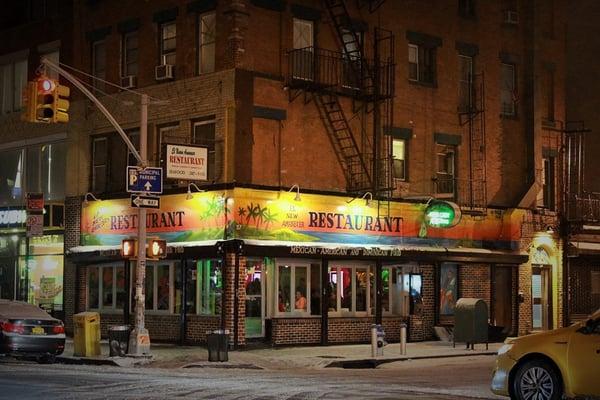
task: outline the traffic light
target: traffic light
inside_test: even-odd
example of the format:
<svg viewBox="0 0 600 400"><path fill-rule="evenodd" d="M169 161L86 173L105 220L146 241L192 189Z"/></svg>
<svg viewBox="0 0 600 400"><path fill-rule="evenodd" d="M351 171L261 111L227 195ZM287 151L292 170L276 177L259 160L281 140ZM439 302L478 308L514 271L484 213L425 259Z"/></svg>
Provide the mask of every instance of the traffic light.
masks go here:
<svg viewBox="0 0 600 400"><path fill-rule="evenodd" d="M148 241L147 254L147 258L156 260L157 259L162 259L166 257L167 249L167 245L165 240L159 239L151 239Z"/></svg>
<svg viewBox="0 0 600 400"><path fill-rule="evenodd" d="M54 95L54 101L55 101L53 109L54 113L54 122L63 123L69 122L69 117L68 112L70 104L69 100L70 92L70 88L56 83Z"/></svg>
<svg viewBox="0 0 600 400"><path fill-rule="evenodd" d="M123 240L122 241L121 252L121 256L125 258L135 258L137 255L137 241L134 239L125 239Z"/></svg>
<svg viewBox="0 0 600 400"><path fill-rule="evenodd" d="M44 77L42 77L37 80L36 107L36 113L35 118L36 122L40 122L49 123L54 122L55 112L54 110L56 101L55 98L56 83L51 79Z"/></svg>

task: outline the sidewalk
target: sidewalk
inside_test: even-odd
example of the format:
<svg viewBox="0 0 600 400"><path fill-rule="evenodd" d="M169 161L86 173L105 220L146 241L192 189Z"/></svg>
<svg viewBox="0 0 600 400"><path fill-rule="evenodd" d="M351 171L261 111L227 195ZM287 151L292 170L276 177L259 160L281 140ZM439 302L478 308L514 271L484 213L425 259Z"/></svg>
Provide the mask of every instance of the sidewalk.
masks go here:
<svg viewBox="0 0 600 400"><path fill-rule="evenodd" d="M195 346L180 346L169 344L152 344L152 358L108 357L109 351L106 340L101 341L102 356L94 358L85 358L73 357L73 342L68 338L63 355L59 358L60 362L102 365L111 365L128 367L141 365L153 368L233 368L256 369L317 369L329 367L348 368L374 368L381 364L413 359L460 357L478 355L494 355L503 343L491 343L487 351L484 344L476 344L474 350L467 350L464 344L457 344L455 349L451 343L438 341L407 343L407 355L401 355L399 343L390 344L385 347L383 357L371 358L371 344L319 346L308 346L255 349L251 348L239 351L229 351L229 362L208 362L208 354L205 347Z"/></svg>

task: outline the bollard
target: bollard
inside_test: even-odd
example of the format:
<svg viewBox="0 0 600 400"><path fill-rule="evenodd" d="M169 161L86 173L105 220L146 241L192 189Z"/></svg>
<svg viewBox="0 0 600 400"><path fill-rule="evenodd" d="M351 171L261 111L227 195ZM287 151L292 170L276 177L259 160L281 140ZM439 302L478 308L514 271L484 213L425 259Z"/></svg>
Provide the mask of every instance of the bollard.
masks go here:
<svg viewBox="0 0 600 400"><path fill-rule="evenodd" d="M375 324L371 326L371 343L372 357L374 358L379 356L383 356L383 348L386 344L385 339L385 333L382 326Z"/></svg>
<svg viewBox="0 0 600 400"><path fill-rule="evenodd" d="M406 347L407 337L407 328L406 324L401 324L400 329L400 354L402 355L406 355L407 353Z"/></svg>
<svg viewBox="0 0 600 400"><path fill-rule="evenodd" d="M377 355L377 330L374 324L371 329L371 344L372 356L374 359Z"/></svg>

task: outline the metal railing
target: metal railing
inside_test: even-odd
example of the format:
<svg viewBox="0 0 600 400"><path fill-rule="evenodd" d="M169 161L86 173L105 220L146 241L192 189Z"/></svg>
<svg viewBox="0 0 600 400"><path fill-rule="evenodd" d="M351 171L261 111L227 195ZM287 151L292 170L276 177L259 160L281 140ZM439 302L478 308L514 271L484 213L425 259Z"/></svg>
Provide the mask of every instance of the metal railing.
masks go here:
<svg viewBox="0 0 600 400"><path fill-rule="evenodd" d="M600 222L600 193L594 192L588 192L581 195L575 194L567 197L568 201L567 207L569 220L573 221L588 222Z"/></svg>
<svg viewBox="0 0 600 400"><path fill-rule="evenodd" d="M289 87L309 91L328 90L336 94L358 96L372 96L376 94L380 99L394 96L394 64L390 62L380 62L377 70L378 78L377 88L373 86L373 77L368 76L369 72L374 73L374 65L373 60L361 59L351 59L340 52L314 47L308 47L299 49L288 50L288 70L287 83Z"/></svg>
<svg viewBox="0 0 600 400"><path fill-rule="evenodd" d="M460 179L448 174L439 173L432 179L433 183L433 192L436 197L452 200L461 206L473 208L485 208L487 205L487 200L485 194L485 181L477 180Z"/></svg>

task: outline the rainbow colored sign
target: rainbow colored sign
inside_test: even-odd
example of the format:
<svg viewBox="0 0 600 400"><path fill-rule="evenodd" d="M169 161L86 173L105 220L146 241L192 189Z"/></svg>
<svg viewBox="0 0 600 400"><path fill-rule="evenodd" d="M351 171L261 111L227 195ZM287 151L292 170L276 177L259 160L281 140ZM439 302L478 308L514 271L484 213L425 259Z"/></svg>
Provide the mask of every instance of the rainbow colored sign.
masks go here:
<svg viewBox="0 0 600 400"><path fill-rule="evenodd" d="M475 217L464 215L458 224L450 228L429 227L425 220L426 204L420 203L380 202L374 201L367 205L365 200L346 197L308 194L302 194L298 201L294 193L237 188L220 192L196 193L190 201L183 195L161 196L161 210L149 210L146 222L148 233L158 236L171 242L230 239L252 239L270 241L375 244L400 245L404 244L452 247L481 247L495 249L515 249L521 236L520 225L523 215L523 210L490 210L486 216ZM82 210L82 245L119 244L122 238L135 234L138 222L137 211L129 207L129 199L94 202Z"/></svg>

